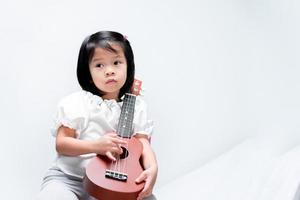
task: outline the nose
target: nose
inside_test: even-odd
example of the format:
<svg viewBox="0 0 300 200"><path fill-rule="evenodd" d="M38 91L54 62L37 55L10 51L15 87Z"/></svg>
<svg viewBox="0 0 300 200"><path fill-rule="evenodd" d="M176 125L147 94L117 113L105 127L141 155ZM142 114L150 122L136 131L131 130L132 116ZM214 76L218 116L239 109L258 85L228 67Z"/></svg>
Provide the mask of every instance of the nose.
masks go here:
<svg viewBox="0 0 300 200"><path fill-rule="evenodd" d="M105 73L106 76L114 75L115 73L114 69L110 66L107 66Z"/></svg>

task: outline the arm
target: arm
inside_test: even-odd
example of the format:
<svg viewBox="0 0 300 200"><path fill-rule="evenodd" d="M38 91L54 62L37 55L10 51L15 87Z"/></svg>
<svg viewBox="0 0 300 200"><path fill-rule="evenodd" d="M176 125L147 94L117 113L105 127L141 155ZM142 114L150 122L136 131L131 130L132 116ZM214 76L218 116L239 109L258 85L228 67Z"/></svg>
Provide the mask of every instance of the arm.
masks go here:
<svg viewBox="0 0 300 200"><path fill-rule="evenodd" d="M127 144L123 140L119 139L115 133L109 133L97 140L82 140L78 139L74 136L76 136L75 130L64 126L61 126L58 130L56 140L56 149L59 154L62 154L68 156L76 156L84 154L93 153L104 155L108 156L110 159L115 160L113 156L114 153L121 154L122 150L119 145L122 144Z"/></svg>
<svg viewBox="0 0 300 200"><path fill-rule="evenodd" d="M56 151L60 154L66 155L69 156L77 156L82 154L93 153L94 153L93 145L94 147L93 141L81 140L76 139L75 136L75 130L64 126L61 126L58 130L56 140Z"/></svg>
<svg viewBox="0 0 300 200"><path fill-rule="evenodd" d="M147 168L153 167L157 168L158 167L157 164L156 157L151 147L148 139L146 135L138 134L136 136L143 145L142 160L143 165L144 169L149 169Z"/></svg>
<svg viewBox="0 0 300 200"><path fill-rule="evenodd" d="M140 200L151 195L152 193L153 188L156 181L158 171L158 167L155 155L151 147L148 139L146 135L141 134L137 134L136 137L140 140L143 145L142 159L142 163L145 170L142 173L136 180L137 184L143 181L145 181L145 185L143 190L139 193L138 200Z"/></svg>

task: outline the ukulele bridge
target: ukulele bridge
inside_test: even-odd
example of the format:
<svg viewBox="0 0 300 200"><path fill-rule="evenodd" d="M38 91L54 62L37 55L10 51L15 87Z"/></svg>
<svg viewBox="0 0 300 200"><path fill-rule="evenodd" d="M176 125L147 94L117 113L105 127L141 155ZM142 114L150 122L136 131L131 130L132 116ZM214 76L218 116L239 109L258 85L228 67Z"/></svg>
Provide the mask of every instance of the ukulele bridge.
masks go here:
<svg viewBox="0 0 300 200"><path fill-rule="evenodd" d="M120 172L110 170L106 170L105 175L106 178L110 178L115 180L122 181L126 182L128 177L128 175Z"/></svg>

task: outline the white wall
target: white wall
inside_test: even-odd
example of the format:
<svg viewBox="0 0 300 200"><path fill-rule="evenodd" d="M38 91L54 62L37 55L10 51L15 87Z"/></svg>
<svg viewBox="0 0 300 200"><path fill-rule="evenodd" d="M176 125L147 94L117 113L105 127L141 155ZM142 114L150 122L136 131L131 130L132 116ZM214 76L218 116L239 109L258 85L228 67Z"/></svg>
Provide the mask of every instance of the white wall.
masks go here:
<svg viewBox="0 0 300 200"><path fill-rule="evenodd" d="M1 160L2 181L1 188L3 199L31 199L38 191L42 176L54 157L54 140L48 132L57 101L63 96L79 89L75 72L79 46L86 35L101 30L112 30L119 31L127 35L132 44L136 59L137 73L143 80L147 90L146 95L152 116L156 123L156 130L153 140L153 147L157 153L160 169L158 187L179 176L204 164L249 136L262 135L269 137L273 135L287 134L289 138L296 139L299 132L300 95L299 66L299 4L294 0L258 0L254 1L238 0L224 1L218 0L154 1L34 1L9 0L0 2L0 27L1 83L0 88L2 92L0 103L1 112L2 138L0 148L2 153Z"/></svg>

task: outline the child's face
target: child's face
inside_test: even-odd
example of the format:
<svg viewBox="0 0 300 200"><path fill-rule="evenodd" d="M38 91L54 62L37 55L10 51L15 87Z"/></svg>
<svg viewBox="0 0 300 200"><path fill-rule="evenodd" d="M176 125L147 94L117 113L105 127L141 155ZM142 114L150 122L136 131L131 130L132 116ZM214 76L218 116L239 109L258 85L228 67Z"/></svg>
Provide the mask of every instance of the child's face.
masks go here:
<svg viewBox="0 0 300 200"><path fill-rule="evenodd" d="M108 99L118 99L118 95L120 90L126 81L127 75L127 64L126 59L124 53L122 49L119 45L115 44L111 44L112 48L113 48L118 52L116 53L100 48L96 48L93 56L89 65L89 67L93 82L98 89L105 93L101 98Z"/></svg>

